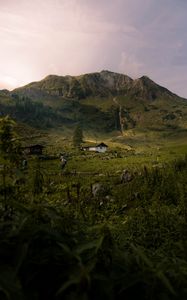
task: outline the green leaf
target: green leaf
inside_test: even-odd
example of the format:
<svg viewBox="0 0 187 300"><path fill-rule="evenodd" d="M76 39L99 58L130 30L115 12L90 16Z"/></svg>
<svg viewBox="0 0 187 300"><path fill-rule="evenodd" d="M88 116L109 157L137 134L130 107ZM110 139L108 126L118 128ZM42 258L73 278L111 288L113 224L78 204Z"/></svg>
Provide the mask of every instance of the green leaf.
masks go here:
<svg viewBox="0 0 187 300"><path fill-rule="evenodd" d="M76 250L76 253L80 254L84 252L85 251L92 249L95 249L95 253L97 253L99 249L102 245L104 237L105 236L101 236L99 239L89 242L79 246Z"/></svg>
<svg viewBox="0 0 187 300"><path fill-rule="evenodd" d="M144 263L152 270L154 269L153 264L143 252L140 248L141 247L136 247L132 244L131 243L131 247L133 250L137 255L137 256L141 258Z"/></svg>
<svg viewBox="0 0 187 300"><path fill-rule="evenodd" d="M169 290L171 294L176 295L176 294L169 280L164 274L162 271L158 271L160 272L157 272L156 276L157 274L157 276L161 281L165 287Z"/></svg>
<svg viewBox="0 0 187 300"><path fill-rule="evenodd" d="M74 285L78 284L79 280L78 278L73 278L69 280L60 287L60 290L59 288L56 294L56 296L58 296L71 286Z"/></svg>

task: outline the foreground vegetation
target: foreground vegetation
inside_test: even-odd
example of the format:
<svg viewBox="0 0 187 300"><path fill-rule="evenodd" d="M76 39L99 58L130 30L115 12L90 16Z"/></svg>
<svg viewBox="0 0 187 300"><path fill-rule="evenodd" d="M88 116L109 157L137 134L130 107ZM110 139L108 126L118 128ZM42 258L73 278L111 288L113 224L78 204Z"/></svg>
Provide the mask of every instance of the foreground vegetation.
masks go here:
<svg viewBox="0 0 187 300"><path fill-rule="evenodd" d="M28 168L22 166L23 157L19 140L14 131L15 125L9 118L1 119L0 220L0 299L24 299L28 300L49 299L137 299L187 299L187 293L187 187L187 157L175 159L166 164L141 164L135 168L131 167L132 180L128 182L121 182L120 175L117 171L120 165L120 156L124 155L119 150L109 154L114 158L106 161L100 157L90 157L76 151L69 153L69 160L67 168L61 171L57 159L41 160L35 157L28 159ZM99 189L94 193L92 189L96 183Z"/></svg>

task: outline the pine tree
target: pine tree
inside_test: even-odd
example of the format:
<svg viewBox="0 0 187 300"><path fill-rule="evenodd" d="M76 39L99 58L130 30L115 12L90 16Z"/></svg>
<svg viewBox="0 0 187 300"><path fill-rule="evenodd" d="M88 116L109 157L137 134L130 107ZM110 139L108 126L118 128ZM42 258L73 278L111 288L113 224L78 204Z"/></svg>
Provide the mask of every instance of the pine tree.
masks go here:
<svg viewBox="0 0 187 300"><path fill-rule="evenodd" d="M77 125L77 126L74 131L73 138L73 145L76 147L80 147L81 143L83 143L83 133L82 129L80 125Z"/></svg>
<svg viewBox="0 0 187 300"><path fill-rule="evenodd" d="M9 116L5 116L5 117L0 118L0 154L2 158L6 161L10 161L12 163L16 165L19 163L21 152L20 144L18 135L17 134L15 128L16 124Z"/></svg>
<svg viewBox="0 0 187 300"><path fill-rule="evenodd" d="M4 208L4 219L8 218L12 215L11 199L15 197L15 188L14 183L17 178L18 169L20 164L21 158L21 150L19 140L15 130L16 123L8 116L0 118L0 160L1 164L0 175L0 196L1 194L0 200L2 200L1 206Z"/></svg>

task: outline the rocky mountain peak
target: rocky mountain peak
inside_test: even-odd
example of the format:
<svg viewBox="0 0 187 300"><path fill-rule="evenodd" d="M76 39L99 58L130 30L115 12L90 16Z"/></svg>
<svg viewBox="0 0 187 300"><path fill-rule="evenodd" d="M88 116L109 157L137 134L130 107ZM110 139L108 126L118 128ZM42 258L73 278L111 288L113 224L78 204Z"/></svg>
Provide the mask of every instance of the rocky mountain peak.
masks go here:
<svg viewBox="0 0 187 300"><path fill-rule="evenodd" d="M89 73L78 76L74 76L66 75L68 76L49 75L40 81L31 83L21 88L16 89L12 92L24 96L28 96L32 98L44 98L50 96L59 96L64 98L79 99L83 99L87 97L94 96L104 97L122 95L139 98L142 99L153 100L163 95L172 97L172 95L176 96L165 88L157 84L153 81L147 76L143 76L139 78L134 80L126 75L106 70L102 70L101 72Z"/></svg>

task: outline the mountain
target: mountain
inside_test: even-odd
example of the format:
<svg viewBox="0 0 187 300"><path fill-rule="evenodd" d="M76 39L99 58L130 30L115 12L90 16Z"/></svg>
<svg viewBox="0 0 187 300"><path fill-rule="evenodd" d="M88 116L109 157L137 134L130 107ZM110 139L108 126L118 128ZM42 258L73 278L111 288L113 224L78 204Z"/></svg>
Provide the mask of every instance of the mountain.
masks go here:
<svg viewBox="0 0 187 300"><path fill-rule="evenodd" d="M4 90L0 90L0 96L9 96L10 94L10 92L6 89L2 89Z"/></svg>
<svg viewBox="0 0 187 300"><path fill-rule="evenodd" d="M34 127L46 128L55 127L68 128L72 130L76 124L80 124L84 130L88 132L108 134L126 134L131 131L135 132L139 131L158 132L161 134L172 134L173 130L176 132L187 130L187 100L176 95L167 89L157 84L146 76L134 80L128 76L104 70L104 71L76 76L64 76L50 75L41 80L16 89L11 92L3 91L0 92L0 106L1 114L9 113L13 117Z"/></svg>
<svg viewBox="0 0 187 300"><path fill-rule="evenodd" d="M107 97L113 95L129 95L132 97L141 97L153 100L163 95L168 96L176 96L166 89L160 86L147 77L145 76L135 80L132 79L126 75L116 73L104 70L99 73L94 73L86 74L78 76L64 76L50 75L46 77L42 80L37 82L33 82L21 88L16 89L12 92L19 95L26 96L33 98L43 98L51 96L57 96L65 98L76 99L83 99L92 96L96 96Z"/></svg>

